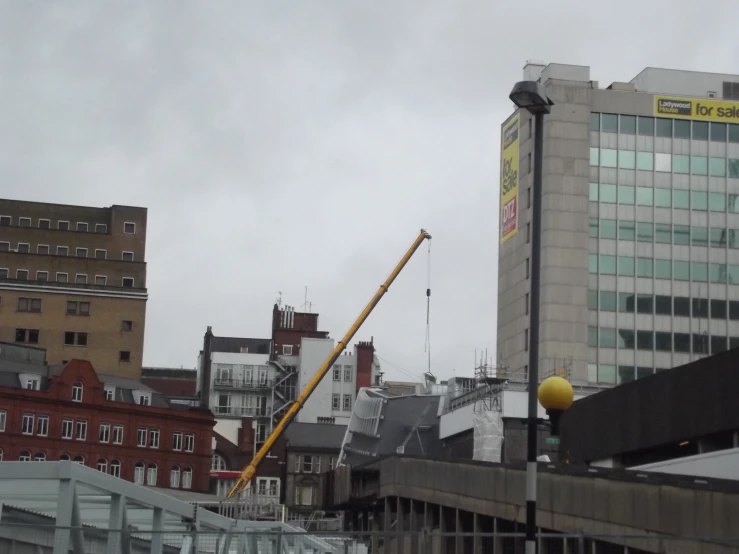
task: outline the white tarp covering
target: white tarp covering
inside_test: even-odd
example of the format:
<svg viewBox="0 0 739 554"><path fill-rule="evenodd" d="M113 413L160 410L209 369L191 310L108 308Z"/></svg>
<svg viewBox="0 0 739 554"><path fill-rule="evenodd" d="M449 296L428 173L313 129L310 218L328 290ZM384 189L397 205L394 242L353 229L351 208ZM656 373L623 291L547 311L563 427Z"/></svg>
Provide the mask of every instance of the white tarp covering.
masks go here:
<svg viewBox="0 0 739 554"><path fill-rule="evenodd" d="M476 410L473 414L473 460L492 462L501 462L503 435L503 428L501 414L500 410Z"/></svg>

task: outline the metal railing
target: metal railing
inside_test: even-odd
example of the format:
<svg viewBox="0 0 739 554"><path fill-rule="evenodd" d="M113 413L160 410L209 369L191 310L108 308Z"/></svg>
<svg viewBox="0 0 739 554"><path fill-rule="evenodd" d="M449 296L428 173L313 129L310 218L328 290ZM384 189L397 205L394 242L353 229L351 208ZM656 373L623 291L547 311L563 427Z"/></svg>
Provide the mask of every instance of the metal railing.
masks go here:
<svg viewBox="0 0 739 554"><path fill-rule="evenodd" d="M304 532L285 526L268 530L258 528L259 522L254 522L255 527L247 531L199 532L195 526L183 533L155 532L133 528L123 529L105 529L89 527L63 527L0 522L0 552L32 552L43 554L58 552L78 554L101 554L105 552L125 552L133 554L284 554L298 553L329 554L524 554L524 533L442 532L435 530L372 532ZM599 554L711 552L739 552L739 539L720 545L706 537L644 536L540 533L537 538L539 552L563 554Z"/></svg>
<svg viewBox="0 0 739 554"><path fill-rule="evenodd" d="M215 415L247 416L258 417L268 417L270 411L268 407L250 407L228 406L215 406L212 409Z"/></svg>
<svg viewBox="0 0 739 554"><path fill-rule="evenodd" d="M271 387L273 383L273 380L263 379L252 379L248 380L244 379L234 379L217 377L214 381L214 387L217 388L244 389L267 389Z"/></svg>

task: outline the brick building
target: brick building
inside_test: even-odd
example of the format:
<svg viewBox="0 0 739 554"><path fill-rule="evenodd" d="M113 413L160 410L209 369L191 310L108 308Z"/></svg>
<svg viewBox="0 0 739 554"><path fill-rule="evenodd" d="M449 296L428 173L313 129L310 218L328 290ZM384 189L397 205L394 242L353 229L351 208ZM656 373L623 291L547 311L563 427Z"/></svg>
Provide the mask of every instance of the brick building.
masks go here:
<svg viewBox="0 0 739 554"><path fill-rule="evenodd" d="M136 380L96 373L91 362L73 359L63 366L51 366L43 363L43 350L0 343L0 459L8 461L44 461L71 460L143 485L208 492L214 421L212 414L204 409L172 404L163 396Z"/></svg>
<svg viewBox="0 0 739 554"><path fill-rule="evenodd" d="M147 295L145 257L147 209L115 205L108 208L97 208L0 199L0 341L22 343L45 348L50 363L57 364L72 359L88 359L101 373L138 378L141 372Z"/></svg>

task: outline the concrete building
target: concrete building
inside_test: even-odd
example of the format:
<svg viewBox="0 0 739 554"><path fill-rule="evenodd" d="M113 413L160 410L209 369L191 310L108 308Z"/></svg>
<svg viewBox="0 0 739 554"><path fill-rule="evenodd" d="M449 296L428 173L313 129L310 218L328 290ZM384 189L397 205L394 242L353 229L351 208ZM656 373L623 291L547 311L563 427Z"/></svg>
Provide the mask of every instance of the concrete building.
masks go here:
<svg viewBox="0 0 739 554"><path fill-rule="evenodd" d="M540 368L549 372L568 365L574 382L613 385L631 381L739 345L739 117L736 112L739 76L646 68L629 82L616 82L604 89L591 79L589 67L558 64L542 65L528 63L523 78L540 80L555 103L544 124L540 338ZM530 115L523 109L506 120L505 126L519 118L518 149L517 231L500 245L497 352L501 366L526 371L528 360L530 240L533 129Z"/></svg>
<svg viewBox="0 0 739 554"><path fill-rule="evenodd" d="M95 468L102 472L146 486L208 492L214 419L209 411L172 404L164 397L140 382L132 379L97 373L89 361L73 359L63 366L46 365L43 350L17 346L12 344L0 344L0 461L48 461L69 460Z"/></svg>
<svg viewBox="0 0 739 554"><path fill-rule="evenodd" d="M145 250L146 245L147 209L115 205L108 208L97 208L0 199L0 341L21 343L45 348L50 364L60 364L73 358L89 360L98 370L107 374L138 378L141 374L147 296Z"/></svg>

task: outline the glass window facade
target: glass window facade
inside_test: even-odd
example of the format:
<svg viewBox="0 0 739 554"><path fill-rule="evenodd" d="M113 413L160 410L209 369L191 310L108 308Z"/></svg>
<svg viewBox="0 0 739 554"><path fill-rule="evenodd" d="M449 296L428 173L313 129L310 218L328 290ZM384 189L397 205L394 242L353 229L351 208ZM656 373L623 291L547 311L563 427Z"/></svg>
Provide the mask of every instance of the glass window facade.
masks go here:
<svg viewBox="0 0 739 554"><path fill-rule="evenodd" d="M729 254L730 250L739 248L739 230L737 222L729 216L715 214L739 214L739 157L729 144L739 142L739 125L602 113L591 115L591 131L602 134L598 144L612 148L590 148L591 180L588 197L591 203L589 269L598 285L588 292L588 309L594 312L636 314L631 318L610 319L610 326L589 326L589 344L591 351L589 378L603 384L618 384L652 375L660 369L619 355L620 350L699 355L711 355L739 345L739 337L726 336L726 327L704 325L706 332L656 331L654 322L645 325L644 315L656 318L693 318L739 322L739 266ZM637 285L645 281L669 281L700 284L698 295L692 297L636 292L656 289ZM715 286L726 287L719 298L711 298ZM661 291L680 290L662 286ZM624 245L623 241L633 241L633 246ZM707 143L728 143L722 147ZM591 317L591 323L605 320ZM651 243L648 248L635 243ZM617 141L612 134L623 135ZM671 367L665 362L659 368Z"/></svg>

